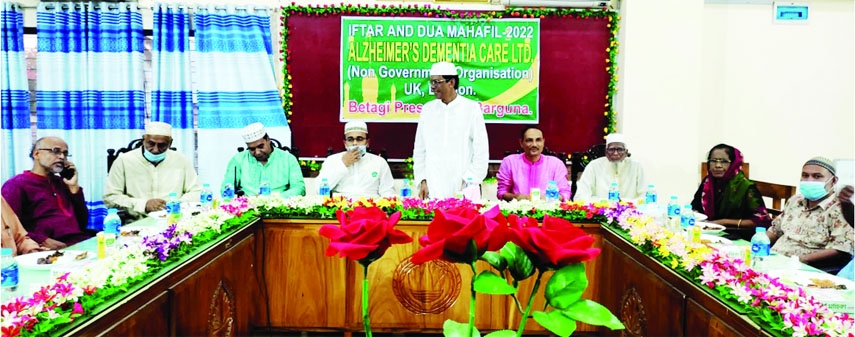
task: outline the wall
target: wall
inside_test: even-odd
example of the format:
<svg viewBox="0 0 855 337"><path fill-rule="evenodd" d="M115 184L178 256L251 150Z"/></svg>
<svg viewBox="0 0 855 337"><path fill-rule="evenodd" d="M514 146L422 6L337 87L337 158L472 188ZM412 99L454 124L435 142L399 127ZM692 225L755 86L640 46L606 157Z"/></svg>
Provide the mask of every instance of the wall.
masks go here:
<svg viewBox="0 0 855 337"><path fill-rule="evenodd" d="M646 167L648 181L656 184L661 195L677 194L688 203L699 182L699 166L710 147L723 141L742 150L751 166L751 178L777 183L797 184L801 165L808 158L819 154L834 158L855 158L855 105L853 99L855 83L855 4L850 0L815 0L810 2L810 22L804 25L782 25L772 23L772 5L728 4L705 4L703 0L621 1L621 52L619 56L618 129L630 137L632 156ZM255 0L247 3L269 6L288 5L290 1ZM222 3L226 1L186 1L182 3ZM273 20L274 38L278 39L278 23ZM141 1L142 8L151 7L152 1ZM338 2L300 1L298 3L334 3ZM352 1L356 3L372 3L376 1Z"/></svg>
<svg viewBox="0 0 855 337"><path fill-rule="evenodd" d="M744 152L753 179L796 185L799 178L801 165L812 156L823 155L832 158L855 158L855 140L852 133L855 121L853 61L855 57L855 26L853 2L844 0L810 1L810 22L805 25L773 24L773 5L704 4L701 0L653 0L649 1L625 1L622 8L620 89L618 97L619 129L630 137L632 154L645 165L649 181L656 184L661 195L676 194L684 201L689 202L700 180L698 166L713 145L724 142L735 146Z"/></svg>

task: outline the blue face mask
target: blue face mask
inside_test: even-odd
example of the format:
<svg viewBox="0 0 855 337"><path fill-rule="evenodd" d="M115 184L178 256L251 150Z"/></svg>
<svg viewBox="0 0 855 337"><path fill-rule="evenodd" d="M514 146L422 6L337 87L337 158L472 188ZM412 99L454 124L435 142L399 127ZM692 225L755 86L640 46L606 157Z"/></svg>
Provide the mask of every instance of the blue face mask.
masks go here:
<svg viewBox="0 0 855 337"><path fill-rule="evenodd" d="M828 181L821 182L819 181L801 181L799 187L800 191L807 199L811 201L815 201L820 199L828 194L828 192L825 188L825 186Z"/></svg>
<svg viewBox="0 0 855 337"><path fill-rule="evenodd" d="M144 154L145 159L149 161L154 163L158 163L165 159L166 153L165 151L159 154L153 154L146 149L144 148L143 154Z"/></svg>

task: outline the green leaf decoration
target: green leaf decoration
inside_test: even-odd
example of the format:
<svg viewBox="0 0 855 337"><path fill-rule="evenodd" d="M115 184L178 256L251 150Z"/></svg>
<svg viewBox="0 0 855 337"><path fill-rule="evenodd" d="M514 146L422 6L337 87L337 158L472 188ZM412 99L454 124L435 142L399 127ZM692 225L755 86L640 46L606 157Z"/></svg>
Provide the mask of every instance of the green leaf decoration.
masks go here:
<svg viewBox="0 0 855 337"><path fill-rule="evenodd" d="M486 337L514 337L516 336L516 332L511 330L499 330L490 333L485 336Z"/></svg>
<svg viewBox="0 0 855 337"><path fill-rule="evenodd" d="M549 312L537 311L533 312L532 315L536 322L553 333L561 337L566 337L571 335L576 329L576 322L563 314L559 310L554 310Z"/></svg>
<svg viewBox="0 0 855 337"><path fill-rule="evenodd" d="M520 281L527 279L534 274L535 269L531 260L525 253L523 249L511 242L508 242L501 248L499 253L507 262L508 269L515 280Z"/></svg>
<svg viewBox="0 0 855 337"><path fill-rule="evenodd" d="M482 255L481 259L487 262L492 266L501 272L503 272L507 267L507 262L504 257L497 252L489 251Z"/></svg>
<svg viewBox="0 0 855 337"><path fill-rule="evenodd" d="M443 335L446 337L468 337L469 328L468 323L459 323L451 319L447 319L443 325ZM476 327L474 330L473 337L480 337L480 331L479 333Z"/></svg>
<svg viewBox="0 0 855 337"><path fill-rule="evenodd" d="M625 327L616 316L611 313L606 307L594 301L588 300L581 300L574 303L567 308L563 310L563 314L572 319L592 325L601 326L605 326L613 330L620 330L625 328Z"/></svg>
<svg viewBox="0 0 855 337"><path fill-rule="evenodd" d="M494 295L507 295L516 293L516 288L508 284L506 280L500 276L490 271L482 271L475 279L473 285L476 292Z"/></svg>
<svg viewBox="0 0 855 337"><path fill-rule="evenodd" d="M546 284L545 293L545 297L549 305L557 309L566 309L572 304L578 301L588 284L584 265L581 263L576 263L564 267L555 272Z"/></svg>

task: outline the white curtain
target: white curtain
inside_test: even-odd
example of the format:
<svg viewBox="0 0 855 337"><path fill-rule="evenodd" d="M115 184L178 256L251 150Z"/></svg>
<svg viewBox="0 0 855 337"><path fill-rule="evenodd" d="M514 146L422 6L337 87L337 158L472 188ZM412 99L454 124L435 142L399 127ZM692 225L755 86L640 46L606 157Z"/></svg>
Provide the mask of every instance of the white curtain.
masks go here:
<svg viewBox="0 0 855 337"><path fill-rule="evenodd" d="M198 138L199 174L201 181L217 186L222 181L228 161L235 153L238 146L246 146L240 135L241 128L257 121L264 124L270 136L290 147L291 134L279 95L273 58L273 51L270 33L270 15L267 9L227 6L210 6L197 9L194 14L197 63L198 123Z"/></svg>

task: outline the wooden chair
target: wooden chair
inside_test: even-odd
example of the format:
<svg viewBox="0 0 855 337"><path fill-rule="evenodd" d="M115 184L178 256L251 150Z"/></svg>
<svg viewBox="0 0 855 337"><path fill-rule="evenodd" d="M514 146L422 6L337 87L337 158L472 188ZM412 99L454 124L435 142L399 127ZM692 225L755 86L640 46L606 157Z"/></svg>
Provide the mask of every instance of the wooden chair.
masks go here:
<svg viewBox="0 0 855 337"><path fill-rule="evenodd" d="M701 163L700 174L701 182L705 176L706 178L706 176L708 172L708 164L706 161L702 162ZM750 166L749 163L745 162L742 165L742 171L746 178L749 178L749 170Z"/></svg>
<svg viewBox="0 0 855 337"><path fill-rule="evenodd" d="M761 181L753 180L758 189L763 197L768 197L772 199L772 207L767 209L772 216L775 217L781 214L783 202L784 203L797 192L795 186L775 184Z"/></svg>
<svg viewBox="0 0 855 337"><path fill-rule="evenodd" d="M597 144L592 146L588 150L581 152L574 152L571 157L570 181L572 194L573 198L575 198L576 192L578 187L577 182L581 177L583 171L590 162L598 158L605 156L605 152L606 144Z"/></svg>
<svg viewBox="0 0 855 337"><path fill-rule="evenodd" d="M126 147L119 148L118 150L114 149L107 149L107 170L109 174L109 172L114 162L119 156L120 154L128 152L132 150L140 148L142 145L142 138L138 138L140 139L135 139L130 142ZM170 147L171 150L176 151L178 150L174 147Z"/></svg>

